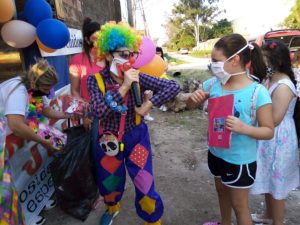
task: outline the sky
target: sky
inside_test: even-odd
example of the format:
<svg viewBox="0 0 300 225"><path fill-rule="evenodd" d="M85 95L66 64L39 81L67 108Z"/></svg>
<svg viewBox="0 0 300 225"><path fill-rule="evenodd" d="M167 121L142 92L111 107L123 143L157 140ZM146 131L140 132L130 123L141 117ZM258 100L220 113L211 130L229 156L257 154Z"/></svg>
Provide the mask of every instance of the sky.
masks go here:
<svg viewBox="0 0 300 225"><path fill-rule="evenodd" d="M242 30L247 29L248 34L254 36L269 31L271 28L276 29L276 25L282 22L285 17L289 14L291 8L294 4L295 0L220 0L218 5L220 9L225 9L226 13L221 14L219 18L226 18L230 21L237 19L242 25ZM158 45L164 43L167 39L164 29L162 25L166 23L167 19L171 14L172 8L175 3L178 3L179 0L143 0L144 4L145 13L152 40L159 39ZM141 17L137 17L137 29L143 29L143 21Z"/></svg>

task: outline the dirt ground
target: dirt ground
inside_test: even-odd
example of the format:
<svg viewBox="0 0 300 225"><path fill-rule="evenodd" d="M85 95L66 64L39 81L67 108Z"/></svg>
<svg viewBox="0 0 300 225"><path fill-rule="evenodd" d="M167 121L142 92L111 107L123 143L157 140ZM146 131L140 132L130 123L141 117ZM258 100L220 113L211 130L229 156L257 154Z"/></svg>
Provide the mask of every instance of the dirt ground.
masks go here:
<svg viewBox="0 0 300 225"><path fill-rule="evenodd" d="M155 108L150 114L156 119L148 123L151 135L153 152L153 159L156 187L164 202L165 210L162 220L164 225L200 225L205 222L220 219L216 193L214 189L213 177L210 174L207 167L207 146L206 142L207 124L207 119L205 113L200 110L187 111L179 113L167 112L162 112ZM83 222L76 220L64 213L57 207L49 211L43 213L47 220L46 225L98 225L100 217L104 210L104 205L98 210L92 211L87 220ZM121 202L122 206L121 212L114 221L113 225L134 225L143 224L143 221L136 215L134 207L134 190L131 180L127 178L127 189ZM286 220L285 224L290 225L300 225L300 190L291 193L287 200ZM253 212L260 212L263 208L263 200L262 196L251 196L250 205Z"/></svg>

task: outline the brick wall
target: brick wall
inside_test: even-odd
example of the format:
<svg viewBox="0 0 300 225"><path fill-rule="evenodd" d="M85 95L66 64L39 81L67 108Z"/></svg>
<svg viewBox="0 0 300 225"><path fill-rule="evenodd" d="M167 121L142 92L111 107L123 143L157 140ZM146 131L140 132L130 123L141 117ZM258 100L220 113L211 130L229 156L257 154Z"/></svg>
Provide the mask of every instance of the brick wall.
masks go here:
<svg viewBox="0 0 300 225"><path fill-rule="evenodd" d="M55 5L55 2L58 7L62 9L62 13L58 13L58 17L64 20L64 21L69 27L78 28L80 29L83 21L84 17L89 17L101 24L103 24L108 21L112 20L119 21L121 20L121 15L120 0L49 0L50 4Z"/></svg>

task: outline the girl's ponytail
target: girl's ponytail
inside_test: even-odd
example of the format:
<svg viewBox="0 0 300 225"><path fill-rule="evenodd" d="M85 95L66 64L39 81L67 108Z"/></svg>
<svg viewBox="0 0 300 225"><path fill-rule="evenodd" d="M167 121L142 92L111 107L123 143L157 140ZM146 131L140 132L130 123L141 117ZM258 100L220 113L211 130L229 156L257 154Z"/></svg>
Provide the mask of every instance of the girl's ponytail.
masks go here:
<svg viewBox="0 0 300 225"><path fill-rule="evenodd" d="M254 75L259 78L261 82L266 78L267 72L267 68L263 58L263 55L260 47L255 43L251 43L254 47L251 51L250 55L251 65L251 69L250 69L253 74Z"/></svg>

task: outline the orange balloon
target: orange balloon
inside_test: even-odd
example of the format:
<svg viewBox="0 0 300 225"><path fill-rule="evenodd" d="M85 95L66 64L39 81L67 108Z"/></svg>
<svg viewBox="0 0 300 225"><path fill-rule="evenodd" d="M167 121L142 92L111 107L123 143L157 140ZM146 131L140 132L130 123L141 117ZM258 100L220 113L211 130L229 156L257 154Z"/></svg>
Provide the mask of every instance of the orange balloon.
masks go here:
<svg viewBox="0 0 300 225"><path fill-rule="evenodd" d="M39 48L45 52L50 53L54 52L55 51L57 50L55 49L53 49L46 46L40 41L38 37L36 37L36 41Z"/></svg>
<svg viewBox="0 0 300 225"><path fill-rule="evenodd" d="M10 0L1 0L0 3L0 21L1 23L9 21L13 16L15 13L15 8L14 1Z"/></svg>
<svg viewBox="0 0 300 225"><path fill-rule="evenodd" d="M140 68L139 67L139 71L145 74L150 75L155 77L159 77L164 73L166 64L165 63L163 59L160 56L156 55L155 55L150 63L149 63L145 65Z"/></svg>

